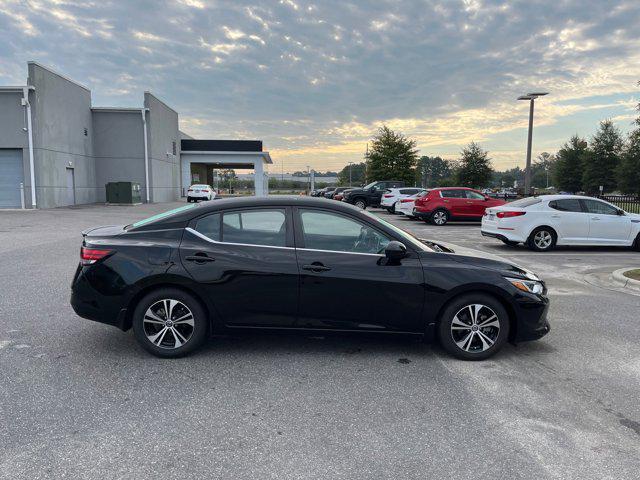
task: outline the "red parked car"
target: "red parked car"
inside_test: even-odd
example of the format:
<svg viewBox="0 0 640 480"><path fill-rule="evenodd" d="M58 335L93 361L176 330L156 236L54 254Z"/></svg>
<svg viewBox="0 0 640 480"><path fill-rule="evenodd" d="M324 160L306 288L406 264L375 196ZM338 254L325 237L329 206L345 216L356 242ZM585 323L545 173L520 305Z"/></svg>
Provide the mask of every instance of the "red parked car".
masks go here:
<svg viewBox="0 0 640 480"><path fill-rule="evenodd" d="M498 206L505 204L505 201L491 198L474 189L463 187L448 187L444 188L437 188L430 190L426 196L416 199L415 203L414 212L415 217L439 226L446 224L450 220L481 220L485 212L486 208Z"/></svg>

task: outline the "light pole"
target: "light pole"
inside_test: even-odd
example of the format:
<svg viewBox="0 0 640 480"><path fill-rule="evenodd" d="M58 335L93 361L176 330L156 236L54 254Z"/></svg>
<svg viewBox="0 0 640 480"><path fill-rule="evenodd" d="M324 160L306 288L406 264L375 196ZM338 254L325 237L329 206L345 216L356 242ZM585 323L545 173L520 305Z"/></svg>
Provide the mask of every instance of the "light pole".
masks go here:
<svg viewBox="0 0 640 480"><path fill-rule="evenodd" d="M349 162L349 185L351 188L352 184L352 168L353 162Z"/></svg>
<svg viewBox="0 0 640 480"><path fill-rule="evenodd" d="M311 180L311 170L309 165L307 165L308 173L308 184L309 192L310 194Z"/></svg>
<svg viewBox="0 0 640 480"><path fill-rule="evenodd" d="M532 140L534 106L534 102L536 98L547 95L549 92L534 92L518 97L517 100L530 100L529 123L528 132L527 151L525 175L525 184L524 188L525 196L530 195L531 183L531 162Z"/></svg>

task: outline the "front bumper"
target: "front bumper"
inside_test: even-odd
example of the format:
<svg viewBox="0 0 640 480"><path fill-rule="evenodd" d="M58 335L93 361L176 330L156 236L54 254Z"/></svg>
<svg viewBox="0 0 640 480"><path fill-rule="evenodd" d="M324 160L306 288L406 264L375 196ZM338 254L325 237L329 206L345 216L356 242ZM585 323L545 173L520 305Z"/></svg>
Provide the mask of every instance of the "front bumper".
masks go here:
<svg viewBox="0 0 640 480"><path fill-rule="evenodd" d="M550 330L550 326L547 318L549 307L549 300L546 296L530 295L524 294L517 297L514 305L516 318L515 332L512 337L512 341L516 342L536 340L546 335Z"/></svg>

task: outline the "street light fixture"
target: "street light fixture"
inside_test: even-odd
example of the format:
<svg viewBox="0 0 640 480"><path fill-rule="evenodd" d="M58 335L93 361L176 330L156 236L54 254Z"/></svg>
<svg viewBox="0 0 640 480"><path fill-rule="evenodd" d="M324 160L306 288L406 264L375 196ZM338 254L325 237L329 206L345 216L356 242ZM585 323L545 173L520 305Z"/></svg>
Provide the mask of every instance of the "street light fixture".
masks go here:
<svg viewBox="0 0 640 480"><path fill-rule="evenodd" d="M528 132L527 151L525 175L525 185L524 187L525 195L529 195L531 188L531 161L532 139L533 122L534 102L536 98L547 95L549 92L532 92L518 97L517 100L526 100L530 101L529 123Z"/></svg>

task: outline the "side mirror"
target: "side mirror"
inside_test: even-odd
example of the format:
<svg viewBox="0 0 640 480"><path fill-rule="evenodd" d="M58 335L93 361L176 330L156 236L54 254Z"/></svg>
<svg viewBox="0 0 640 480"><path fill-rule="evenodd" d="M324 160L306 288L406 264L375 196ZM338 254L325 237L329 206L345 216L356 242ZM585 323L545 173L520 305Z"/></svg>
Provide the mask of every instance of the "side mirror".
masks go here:
<svg viewBox="0 0 640 480"><path fill-rule="evenodd" d="M392 260L399 260L407 256L407 250L406 246L402 243L398 241L392 241L387 244L385 251L385 255L387 259Z"/></svg>
<svg viewBox="0 0 640 480"><path fill-rule="evenodd" d="M618 208L617 213L620 216L624 216L625 214L624 210L620 209L619 210Z"/></svg>

